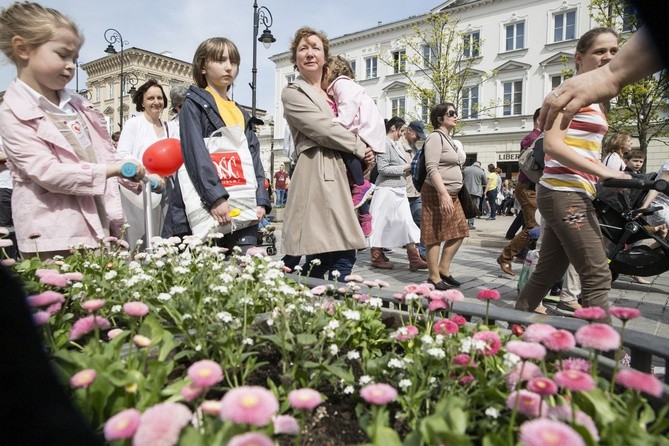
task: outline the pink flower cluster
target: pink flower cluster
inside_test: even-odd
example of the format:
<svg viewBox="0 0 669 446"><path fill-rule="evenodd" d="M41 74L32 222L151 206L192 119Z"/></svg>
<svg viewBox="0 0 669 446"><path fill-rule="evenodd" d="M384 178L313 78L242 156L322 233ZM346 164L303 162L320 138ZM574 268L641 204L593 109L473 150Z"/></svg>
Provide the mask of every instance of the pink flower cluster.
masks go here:
<svg viewBox="0 0 669 446"><path fill-rule="evenodd" d="M278 400L274 394L265 388L257 386L242 386L228 391L224 396L221 402L221 406L220 415L222 419L234 422L248 424L260 427L268 425L276 414L279 408Z"/></svg>
<svg viewBox="0 0 669 446"><path fill-rule="evenodd" d="M123 305L123 309L124 313L130 316L138 317L142 317L149 313L149 307L145 304L141 302L134 301L132 302L128 302Z"/></svg>
<svg viewBox="0 0 669 446"><path fill-rule="evenodd" d="M140 446L173 445L178 444L180 434L182 429L191 421L192 415L191 411L184 405L177 403L168 402L155 405L147 409L141 416L139 424L133 437L133 446Z"/></svg>
<svg viewBox="0 0 669 446"><path fill-rule="evenodd" d="M456 323L451 320L447 319L441 319L434 323L433 328L434 333L444 335L451 335L459 332L459 327Z"/></svg>
<svg viewBox="0 0 669 446"><path fill-rule="evenodd" d="M663 386L660 380L656 377L654 375L630 369L624 369L619 371L618 375L616 377L616 382L626 388L641 392L643 392L656 397L661 397L663 390Z"/></svg>
<svg viewBox="0 0 669 446"><path fill-rule="evenodd" d="M194 386L202 388L208 388L220 382L223 377L223 371L219 364L210 360L201 360L191 365L187 372Z"/></svg>
<svg viewBox="0 0 669 446"><path fill-rule="evenodd" d="M481 331L474 334L473 338L477 340L483 341L487 344L482 353L487 356L493 356L497 354L501 348L501 340L499 336L496 332L490 331Z"/></svg>
<svg viewBox="0 0 669 446"><path fill-rule="evenodd" d="M91 315L79 319L73 324L67 339L71 341L75 341L96 329L102 330L106 330L110 328L110 322L104 317Z"/></svg>
<svg viewBox="0 0 669 446"><path fill-rule="evenodd" d="M571 427L561 422L552 420L545 418L540 418L524 422L520 428L520 443L526 446L546 446L555 445L586 446L583 438Z"/></svg>
<svg viewBox="0 0 669 446"><path fill-rule="evenodd" d="M322 400L321 394L317 391L309 388L302 388L290 391L287 398L292 408L304 410L312 410L320 404L321 404Z"/></svg>
<svg viewBox="0 0 669 446"><path fill-rule="evenodd" d="M395 400L397 396L397 390L388 384L382 383L377 384L370 384L364 387L360 390L360 394L364 401L370 404L377 405L385 405Z"/></svg>
<svg viewBox="0 0 669 446"><path fill-rule="evenodd" d="M500 295L499 291L491 289L481 289L477 294L477 299L482 300L498 300L500 299Z"/></svg>
<svg viewBox="0 0 669 446"><path fill-rule="evenodd" d="M621 339L619 334L614 328L607 324L596 323L592 323L581 327L575 332L575 339L582 347L595 349L601 351L608 351L617 349L621 344ZM598 307L589 307L592 308L600 308Z"/></svg>

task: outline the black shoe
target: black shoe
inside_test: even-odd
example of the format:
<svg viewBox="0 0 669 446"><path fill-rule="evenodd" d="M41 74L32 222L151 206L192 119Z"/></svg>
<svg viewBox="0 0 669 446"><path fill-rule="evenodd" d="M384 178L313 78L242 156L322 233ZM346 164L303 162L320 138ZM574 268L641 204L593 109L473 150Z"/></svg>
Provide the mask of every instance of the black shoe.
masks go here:
<svg viewBox="0 0 669 446"><path fill-rule="evenodd" d="M436 288L434 289L441 291L445 291L453 288L453 287L449 285L442 280L437 283L433 282L432 280L428 278L427 282L431 284Z"/></svg>
<svg viewBox="0 0 669 446"><path fill-rule="evenodd" d="M460 287L461 283L455 279L451 276L447 276L443 274L440 273L440 276L443 281L450 285L454 287Z"/></svg>

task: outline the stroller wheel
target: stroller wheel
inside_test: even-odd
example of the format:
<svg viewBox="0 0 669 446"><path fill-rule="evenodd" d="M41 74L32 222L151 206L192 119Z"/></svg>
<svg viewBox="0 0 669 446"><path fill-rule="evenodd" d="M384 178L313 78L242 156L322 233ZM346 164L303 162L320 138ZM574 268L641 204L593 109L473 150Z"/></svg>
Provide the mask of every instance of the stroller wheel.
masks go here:
<svg viewBox="0 0 669 446"><path fill-rule="evenodd" d="M271 256L276 254L277 252L276 248L273 246L268 246L266 250L267 254Z"/></svg>
<svg viewBox="0 0 669 446"><path fill-rule="evenodd" d="M276 237L272 234L268 235L267 235L265 239L267 244L274 244L276 241Z"/></svg>

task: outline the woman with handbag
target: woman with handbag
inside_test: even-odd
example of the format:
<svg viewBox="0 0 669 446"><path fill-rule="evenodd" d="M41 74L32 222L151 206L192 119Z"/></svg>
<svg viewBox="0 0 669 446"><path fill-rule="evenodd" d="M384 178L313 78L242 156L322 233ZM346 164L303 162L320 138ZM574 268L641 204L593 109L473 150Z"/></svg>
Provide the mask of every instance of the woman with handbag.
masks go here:
<svg viewBox="0 0 669 446"><path fill-rule="evenodd" d="M429 135L424 145L427 176L421 191L422 206L421 233L421 242L427 245L428 282L434 285L436 289L443 290L460 286L460 282L453 278L450 272L450 266L465 237L469 236L468 223L458 196L464 184L461 169L466 157L463 150L453 143L450 133L456 126L458 115L453 103L440 103L431 110L430 119L435 131Z"/></svg>
<svg viewBox="0 0 669 446"><path fill-rule="evenodd" d="M193 77L196 85L189 88L179 115L180 136L184 165L178 174L163 233L164 237L194 234L202 237L212 230L225 234L217 243L221 246L229 249L238 245L244 250L257 244L258 223L271 209L268 193L264 186L264 171L260 159L259 142L253 129L250 116L228 97L228 92L237 76L240 62L239 51L233 42L225 38L209 38L199 45L193 58ZM217 148L217 142L224 139L234 146L225 152ZM250 191L242 188L250 184Z"/></svg>

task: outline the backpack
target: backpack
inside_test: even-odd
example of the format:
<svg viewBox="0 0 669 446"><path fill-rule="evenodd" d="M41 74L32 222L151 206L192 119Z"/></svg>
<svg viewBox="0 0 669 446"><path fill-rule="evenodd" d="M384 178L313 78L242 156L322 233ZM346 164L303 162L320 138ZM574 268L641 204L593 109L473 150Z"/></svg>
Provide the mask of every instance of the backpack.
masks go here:
<svg viewBox="0 0 669 446"><path fill-rule="evenodd" d="M544 155L543 142L544 140L543 135L538 138L535 141L531 146L523 150L520 155L518 160L519 164L519 168L533 183L538 183L542 175L545 164L544 159Z"/></svg>
<svg viewBox="0 0 669 446"><path fill-rule="evenodd" d="M427 176L427 171L426 167L424 149L424 144L420 151L419 149L412 159L411 166L411 175L413 184L417 191L420 192ZM432 133L439 133L443 143L443 135L439 132L435 132Z"/></svg>

